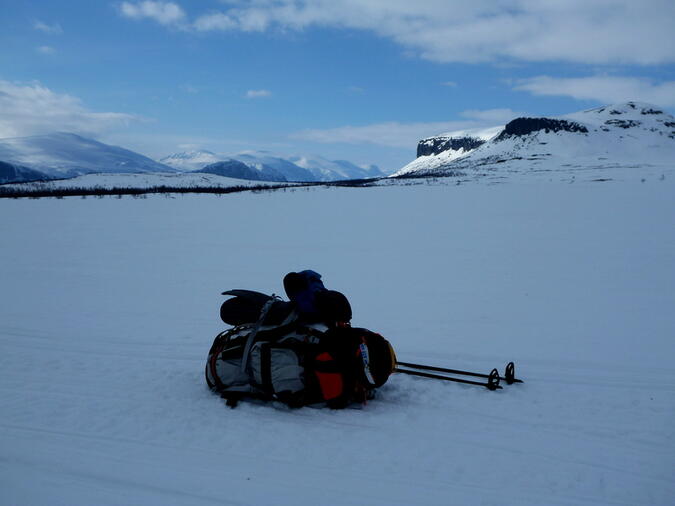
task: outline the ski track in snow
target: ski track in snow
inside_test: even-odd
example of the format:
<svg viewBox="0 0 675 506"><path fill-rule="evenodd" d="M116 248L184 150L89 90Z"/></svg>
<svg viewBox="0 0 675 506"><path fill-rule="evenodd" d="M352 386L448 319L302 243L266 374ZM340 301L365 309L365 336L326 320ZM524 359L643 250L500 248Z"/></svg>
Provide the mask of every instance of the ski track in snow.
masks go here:
<svg viewBox="0 0 675 506"><path fill-rule="evenodd" d="M672 368L675 328L675 280L674 173L642 183L639 174L604 184L514 180L494 187L487 181L470 185L332 189L253 195L129 198L0 201L0 280L0 504L293 505L303 504L666 505L675 497L675 373ZM341 411L299 410L245 402L233 411L206 389L203 377L204 360L214 335L224 327L217 318L222 289L247 288L281 294L284 273L306 267L321 271L328 287L345 292L354 307L354 324L380 332L392 341L401 360L486 372L513 359L523 383L495 391L395 374L366 407Z"/></svg>

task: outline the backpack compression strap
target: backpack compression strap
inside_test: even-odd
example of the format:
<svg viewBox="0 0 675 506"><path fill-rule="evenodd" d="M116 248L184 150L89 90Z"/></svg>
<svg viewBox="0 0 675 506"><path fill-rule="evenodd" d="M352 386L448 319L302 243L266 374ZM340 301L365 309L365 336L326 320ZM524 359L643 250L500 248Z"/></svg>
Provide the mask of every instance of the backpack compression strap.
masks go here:
<svg viewBox="0 0 675 506"><path fill-rule="evenodd" d="M273 304L278 298L273 294L265 304L262 309L259 318L254 327L252 331L249 335L246 342L244 349L241 365L241 369L242 373L245 373L249 355L251 347L259 330L262 325L264 321L266 316Z"/></svg>

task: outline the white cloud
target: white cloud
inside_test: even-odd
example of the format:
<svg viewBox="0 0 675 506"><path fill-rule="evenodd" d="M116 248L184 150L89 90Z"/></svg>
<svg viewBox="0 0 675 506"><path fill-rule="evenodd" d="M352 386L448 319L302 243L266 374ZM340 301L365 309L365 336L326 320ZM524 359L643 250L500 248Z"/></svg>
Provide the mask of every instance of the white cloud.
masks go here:
<svg viewBox="0 0 675 506"><path fill-rule="evenodd" d="M415 145L420 139L448 132L463 130L485 128L501 125L515 118L519 114L509 109L495 109L482 111L473 110L460 113L466 120L459 121L420 123L409 123L389 122L360 126L346 126L329 129L309 129L291 135L293 139L324 143L368 144L407 149Z"/></svg>
<svg viewBox="0 0 675 506"><path fill-rule="evenodd" d="M53 47L49 46L40 46L36 48L36 52L46 55L54 54L56 51Z"/></svg>
<svg viewBox="0 0 675 506"><path fill-rule="evenodd" d="M652 103L664 107L675 107L675 81L657 83L649 79L634 77L608 76L598 76L575 78L559 78L547 76L538 76L536 77L517 81L513 89L530 92L535 95L554 96L566 96L581 100L594 100L607 104L633 100Z"/></svg>
<svg viewBox="0 0 675 506"><path fill-rule="evenodd" d="M36 30L41 31L48 34L56 34L54 35L62 34L63 32L62 28L59 23L55 23L50 25L39 20L36 20L33 24L33 28Z"/></svg>
<svg viewBox="0 0 675 506"><path fill-rule="evenodd" d="M201 16L194 21L193 26L196 31L212 31L216 30L225 31L235 29L238 27L237 23L228 16L222 13L217 12Z"/></svg>
<svg viewBox="0 0 675 506"><path fill-rule="evenodd" d="M271 91L263 89L259 90L248 90L246 93L246 98L266 98L271 96L272 95Z"/></svg>
<svg viewBox="0 0 675 506"><path fill-rule="evenodd" d="M120 12L126 17L137 20L144 19L151 19L160 24L167 26L180 24L185 18L185 13L179 5L173 2L146 0L137 3L123 2L120 7Z"/></svg>
<svg viewBox="0 0 675 506"><path fill-rule="evenodd" d="M367 30L397 42L406 50L424 58L440 62L489 62L501 64L511 61L561 61L597 64L654 64L675 62L675 38L672 34L672 21L675 17L675 3L671 0L595 0L512 0L508 1L474 0L470 3L459 0L307 0L250 0L246 2L225 2L224 12L214 12L198 18L191 26L195 31L224 30L263 31L271 29L298 30L313 27L325 27ZM176 3L147 1L135 4L123 2L123 14L136 19L147 17L164 24L170 24L183 19L184 12Z"/></svg>
<svg viewBox="0 0 675 506"><path fill-rule="evenodd" d="M141 118L130 114L110 112L93 112L85 108L79 99L70 95L56 93L39 83L21 84L0 80L0 138L41 134L57 131L66 131L90 135L95 135L112 128L126 125L130 122Z"/></svg>
<svg viewBox="0 0 675 506"><path fill-rule="evenodd" d="M440 84L444 85L442 86L451 87L457 87L457 83L453 81L447 81Z"/></svg>

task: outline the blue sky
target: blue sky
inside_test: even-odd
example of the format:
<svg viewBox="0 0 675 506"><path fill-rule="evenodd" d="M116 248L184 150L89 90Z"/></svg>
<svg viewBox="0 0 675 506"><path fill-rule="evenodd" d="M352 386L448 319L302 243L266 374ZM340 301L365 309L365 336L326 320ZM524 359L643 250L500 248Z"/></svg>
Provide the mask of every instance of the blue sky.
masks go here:
<svg viewBox="0 0 675 506"><path fill-rule="evenodd" d="M500 125L518 115L559 115L598 105L628 100L646 101L675 112L675 3L671 0L620 1L598 0L501 1L401 0L342 1L338 0L166 1L0 1L0 138L72 130L157 158L187 149L207 149L225 154L254 149L286 154L312 154L395 170L414 158L417 139L447 131Z"/></svg>

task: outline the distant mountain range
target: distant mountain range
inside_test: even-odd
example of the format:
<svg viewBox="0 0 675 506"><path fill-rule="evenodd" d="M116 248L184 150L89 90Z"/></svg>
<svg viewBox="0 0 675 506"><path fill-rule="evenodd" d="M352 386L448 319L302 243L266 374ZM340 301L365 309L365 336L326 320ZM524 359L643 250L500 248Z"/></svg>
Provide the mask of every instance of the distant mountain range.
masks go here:
<svg viewBox="0 0 675 506"><path fill-rule="evenodd" d="M224 155L206 151L193 151L173 154L157 161L124 148L110 145L72 133L60 132L44 135L0 139L0 183L70 178L88 174L126 174L171 173L197 171L242 179L264 181L328 181L380 177L385 175L376 166L360 167L345 160L331 161L318 156L296 156L287 158L260 151Z"/></svg>
<svg viewBox="0 0 675 506"><path fill-rule="evenodd" d="M195 173L202 173L215 174L221 176L239 179L261 181L287 182L286 177L278 171L267 166L264 166L259 169L248 165L238 160L230 159L229 160L211 163L202 169L193 171Z"/></svg>
<svg viewBox="0 0 675 506"><path fill-rule="evenodd" d="M500 170L552 170L565 167L588 168L617 166L673 164L675 160L675 118L653 105L636 102L628 102L579 112L559 117L519 117L505 125L483 130L454 132L421 140L418 145L417 158L392 176L442 176L473 169Z"/></svg>
<svg viewBox="0 0 675 506"><path fill-rule="evenodd" d="M568 168L627 167L675 163L675 118L657 107L646 103L628 102L555 117L518 117L504 125L486 129L452 132L420 140L417 149L417 158L398 171L393 176L436 176L451 175L474 169L489 171L544 171ZM169 174L196 172L256 181L303 182L325 182L349 179L377 178L386 175L376 166L361 167L346 160L330 160L317 156L280 156L264 151L251 151L229 155L203 151L192 151L173 154L157 161L121 147L109 145L71 133L55 133L47 135L0 139L0 183L69 178L89 174Z"/></svg>
<svg viewBox="0 0 675 506"><path fill-rule="evenodd" d="M248 151L235 154L223 154L219 155L209 151L199 150L172 154L159 161L180 170L210 172L231 177L237 164L223 162L237 161L258 172L260 180L270 180L273 176L278 181L331 181L347 179L358 179L380 177L386 175L376 166L361 167L351 162L343 160L331 161L319 156L297 156L285 157L276 155L263 151ZM239 173L243 171L240 166L235 170ZM251 173L249 177L255 177L255 173ZM222 172L227 169L227 173Z"/></svg>

